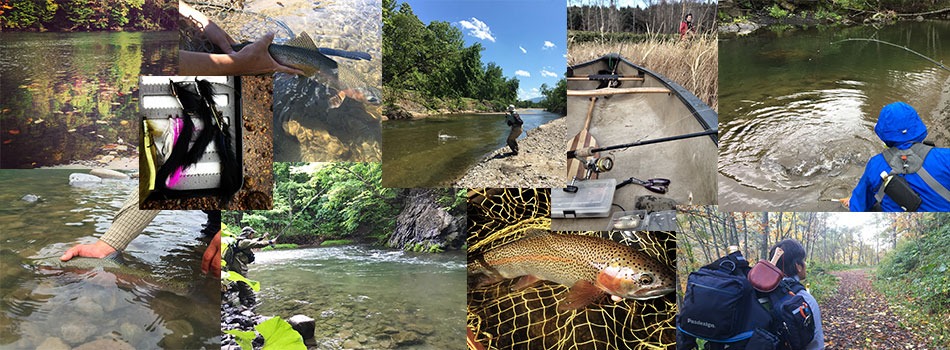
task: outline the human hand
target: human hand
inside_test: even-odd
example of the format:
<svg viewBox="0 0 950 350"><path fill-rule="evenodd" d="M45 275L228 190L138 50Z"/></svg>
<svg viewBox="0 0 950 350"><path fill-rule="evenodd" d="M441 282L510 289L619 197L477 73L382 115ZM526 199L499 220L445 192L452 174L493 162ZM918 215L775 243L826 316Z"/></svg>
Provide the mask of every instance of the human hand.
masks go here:
<svg viewBox="0 0 950 350"><path fill-rule="evenodd" d="M220 276L221 270L221 232L220 229L210 242L203 255L201 269L202 273L209 274L209 271L212 276Z"/></svg>
<svg viewBox="0 0 950 350"><path fill-rule="evenodd" d="M203 31L208 40L220 49L224 54L231 54L235 52L230 46L237 43L227 33L213 22L209 21L207 25L205 26Z"/></svg>
<svg viewBox="0 0 950 350"><path fill-rule="evenodd" d="M61 261L67 261L75 257L102 258L116 251L116 250L101 240L99 240L92 244L81 244L74 246L66 251L60 258Z"/></svg>
<svg viewBox="0 0 950 350"><path fill-rule="evenodd" d="M839 201L842 205L843 207L847 209L850 208L850 197L847 197L839 199Z"/></svg>
<svg viewBox="0 0 950 350"><path fill-rule="evenodd" d="M283 73L300 75L305 74L301 71L290 67L284 66L275 61L268 51L268 48L274 37L274 33L271 32L255 42L245 47L232 55L233 59L244 74L252 75L276 72L283 72Z"/></svg>

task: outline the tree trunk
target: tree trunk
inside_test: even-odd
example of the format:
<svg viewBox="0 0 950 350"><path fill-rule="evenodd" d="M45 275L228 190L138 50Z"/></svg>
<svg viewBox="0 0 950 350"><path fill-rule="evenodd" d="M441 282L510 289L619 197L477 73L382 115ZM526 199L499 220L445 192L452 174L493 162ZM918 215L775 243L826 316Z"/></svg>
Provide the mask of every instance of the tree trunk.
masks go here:
<svg viewBox="0 0 950 350"><path fill-rule="evenodd" d="M760 259L768 259L767 255L768 253L768 239L769 235L768 220L768 212L763 212L761 221L762 231L760 239Z"/></svg>

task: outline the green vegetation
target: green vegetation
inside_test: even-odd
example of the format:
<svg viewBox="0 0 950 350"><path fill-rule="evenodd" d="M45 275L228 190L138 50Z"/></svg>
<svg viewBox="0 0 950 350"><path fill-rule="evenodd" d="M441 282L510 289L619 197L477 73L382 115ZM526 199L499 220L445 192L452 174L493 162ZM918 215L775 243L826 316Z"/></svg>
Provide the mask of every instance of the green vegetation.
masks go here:
<svg viewBox="0 0 950 350"><path fill-rule="evenodd" d="M117 31L128 30L176 30L177 10L177 1L173 0L11 0L2 2L0 9L0 28L7 30L38 31L88 31L111 30Z"/></svg>
<svg viewBox="0 0 950 350"><path fill-rule="evenodd" d="M267 251L267 250L284 249L293 249L298 248L298 244L289 243L287 244L276 244L273 246L269 246L262 248L262 250Z"/></svg>
<svg viewBox="0 0 950 350"><path fill-rule="evenodd" d="M261 323L253 327L264 339L264 344L261 350L275 350L279 349L296 350L307 350L302 337L288 322L277 316ZM253 340L257 337L254 331L226 330L223 332L234 335L236 340L243 350L253 350Z"/></svg>
<svg viewBox="0 0 950 350"><path fill-rule="evenodd" d="M416 93L427 99L449 100L456 104L461 103L461 99L466 98L488 101L494 111L503 110L507 105L516 102L519 85L518 78L504 78L501 67L491 62L483 65L481 54L483 47L478 43L465 47L462 32L448 22L436 21L426 24L417 17L407 3L398 4L396 0L384 0L382 4L383 38L383 85L390 89Z"/></svg>
<svg viewBox="0 0 950 350"><path fill-rule="evenodd" d="M789 12L783 9L777 4L773 4L769 9L769 15L774 18L781 18L788 17L789 13Z"/></svg>
<svg viewBox="0 0 950 350"><path fill-rule="evenodd" d="M899 14L914 14L943 9L947 7L947 2L903 0L884 0L876 1L854 0L819 0L807 2L796 2L790 3L777 0L748 0L719 4L718 15L721 24L728 23L738 16L742 16L750 11L759 15L772 17L777 19L790 18L796 14L803 19L807 19L810 12L814 14L813 19L820 21L839 22L846 18L856 20L870 19L874 21L886 21L894 19Z"/></svg>
<svg viewBox="0 0 950 350"><path fill-rule="evenodd" d="M341 239L343 240L328 240L321 243L320 246L325 246L323 247L330 246L334 246L352 244L354 240L345 239Z"/></svg>

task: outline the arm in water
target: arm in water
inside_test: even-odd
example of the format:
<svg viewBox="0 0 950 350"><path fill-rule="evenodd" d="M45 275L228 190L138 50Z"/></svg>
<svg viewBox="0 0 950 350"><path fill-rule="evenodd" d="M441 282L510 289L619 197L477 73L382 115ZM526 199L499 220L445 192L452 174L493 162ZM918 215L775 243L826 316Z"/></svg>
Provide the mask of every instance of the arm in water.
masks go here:
<svg viewBox="0 0 950 350"><path fill-rule="evenodd" d="M76 245L65 252L60 259L66 261L77 256L81 257L102 258L115 251L125 249L130 242L142 232L145 228L158 214L159 210L139 210L138 205L138 191L133 191L115 217L112 224L106 232L96 243Z"/></svg>
<svg viewBox="0 0 950 350"><path fill-rule="evenodd" d="M187 51L179 50L179 75L251 75L278 72L282 72L290 74L302 74L301 71L278 64L270 55L266 49L273 39L272 33L266 35L257 42L266 42L238 53L230 47L237 43L223 30L201 13L180 1L179 10L181 16L194 22L201 30L205 37L220 50L222 54Z"/></svg>

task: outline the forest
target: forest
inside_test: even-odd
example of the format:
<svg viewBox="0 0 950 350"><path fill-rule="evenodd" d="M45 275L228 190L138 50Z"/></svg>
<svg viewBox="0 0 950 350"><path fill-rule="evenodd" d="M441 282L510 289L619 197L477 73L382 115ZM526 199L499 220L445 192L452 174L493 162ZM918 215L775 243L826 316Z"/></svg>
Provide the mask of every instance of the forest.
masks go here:
<svg viewBox="0 0 950 350"><path fill-rule="evenodd" d="M129 31L173 30L177 29L177 0L0 0L0 29L18 31Z"/></svg>
<svg viewBox="0 0 950 350"><path fill-rule="evenodd" d="M423 207L423 212L452 217L464 217L465 192L454 189L402 189L381 187L381 163L360 162L356 163L294 163L274 162L275 187L272 211L226 211L222 213L222 222L231 227L233 232L240 232L240 227L249 226L260 232L270 232L270 238L277 237L278 247L293 247L305 245L327 245L357 243L369 243L405 249L434 251L459 248L461 244L443 237L424 236L421 231L432 229L438 233L441 227L423 224L415 218L400 214L409 208ZM396 237L393 232L401 232L403 237ZM413 228L406 232L405 226Z"/></svg>
<svg viewBox="0 0 950 350"><path fill-rule="evenodd" d="M834 22L864 19L871 21L888 21L900 17L909 18L950 13L950 2L943 0L880 0L874 1L854 0L719 0L718 15L721 22L736 21L757 16L774 20L796 23L823 22Z"/></svg>
<svg viewBox="0 0 950 350"><path fill-rule="evenodd" d="M466 46L461 31L447 22L437 20L425 25L414 13L408 3L399 3L395 0L384 0L382 4L383 36L383 65L382 82L385 87L392 90L413 92L431 99L452 99L461 102L462 98L490 101L495 110L503 110L506 105L516 103L519 79L505 77L501 67L491 62L483 65L481 54L483 47L477 43Z"/></svg>
<svg viewBox="0 0 950 350"><path fill-rule="evenodd" d="M866 213L722 212L711 206L681 207L678 223L680 230L678 242L678 274L683 289L688 274L726 254L729 246L737 246L750 263L767 257L768 249L783 239L793 239L802 243L806 253L807 278L802 281L822 306L826 343L838 343L843 348L859 347L890 348L906 343L923 342L942 348L950 344L950 326L946 321L950 316L950 237L950 213ZM883 324L890 318L896 328L891 333L887 327L862 329L854 319L875 318ZM880 315L863 314L865 308L878 308ZM861 224L847 225L841 221L864 220ZM860 310L852 306L863 304ZM847 318L850 323L838 322Z"/></svg>
<svg viewBox="0 0 950 350"><path fill-rule="evenodd" d="M715 33L716 1L688 0L679 1L655 0L647 0L648 6L644 8L636 7L619 7L616 0L596 0L588 1L568 0L567 27L569 31L604 32L620 33L618 32L634 33L669 34L678 33L680 24L688 13L693 14L693 21L698 33Z"/></svg>

